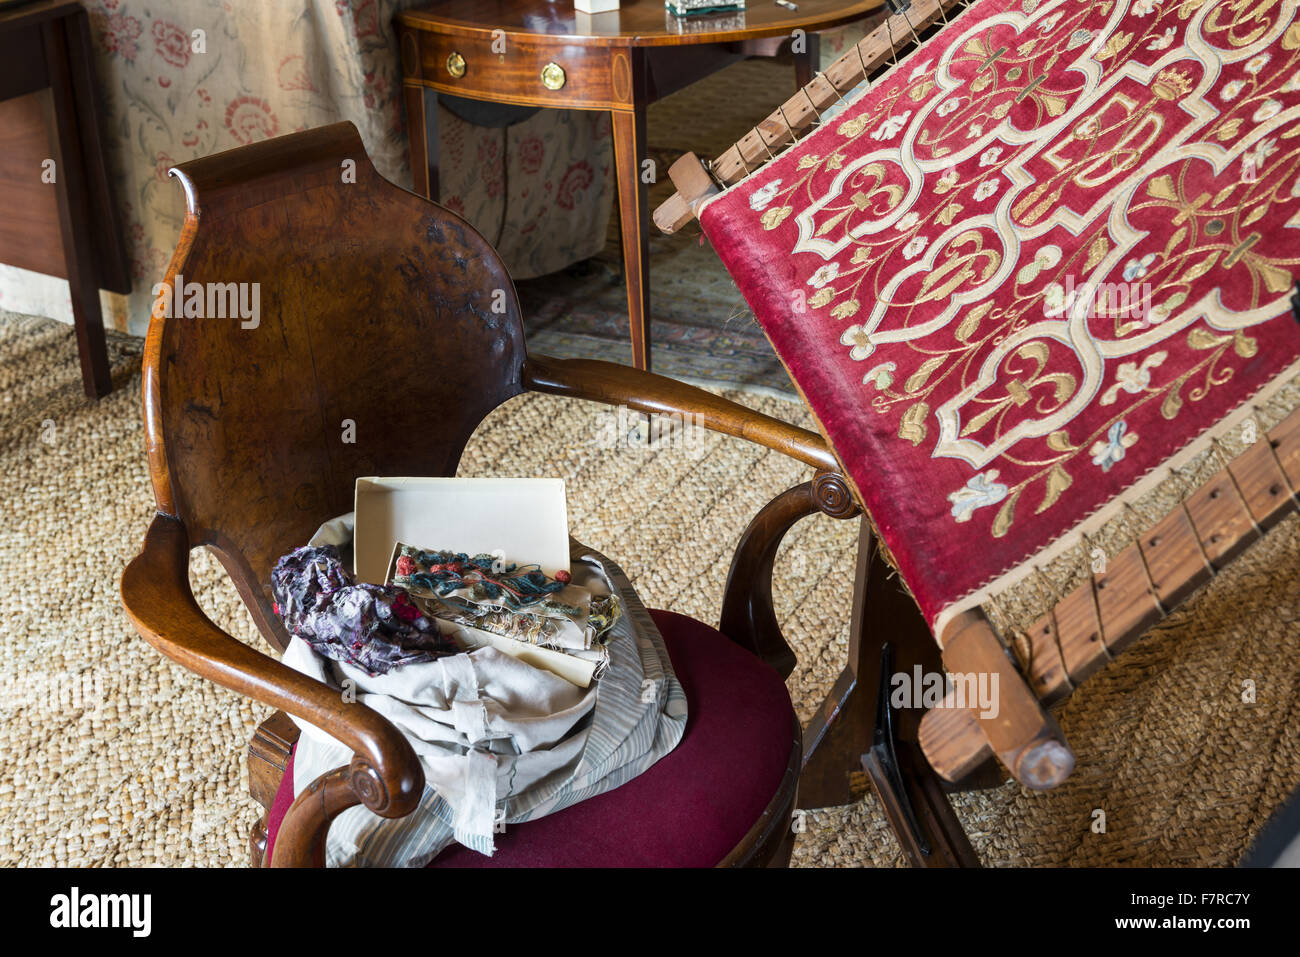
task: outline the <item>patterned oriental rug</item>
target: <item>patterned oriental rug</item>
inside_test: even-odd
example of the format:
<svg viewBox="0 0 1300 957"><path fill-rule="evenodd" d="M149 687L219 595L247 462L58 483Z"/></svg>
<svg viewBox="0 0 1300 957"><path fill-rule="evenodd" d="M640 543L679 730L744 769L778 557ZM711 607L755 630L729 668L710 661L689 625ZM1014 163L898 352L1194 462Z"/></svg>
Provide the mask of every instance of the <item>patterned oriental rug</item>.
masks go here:
<svg viewBox="0 0 1300 957"><path fill-rule="evenodd" d="M1185 0L984 0L976 3L809 137L703 207L700 222L832 443L928 620L936 627L1018 577L1015 570L1060 553L1068 531L1101 524L1265 403L1300 370L1300 327L1291 301L1300 267L1300 33L1296 2Z"/></svg>

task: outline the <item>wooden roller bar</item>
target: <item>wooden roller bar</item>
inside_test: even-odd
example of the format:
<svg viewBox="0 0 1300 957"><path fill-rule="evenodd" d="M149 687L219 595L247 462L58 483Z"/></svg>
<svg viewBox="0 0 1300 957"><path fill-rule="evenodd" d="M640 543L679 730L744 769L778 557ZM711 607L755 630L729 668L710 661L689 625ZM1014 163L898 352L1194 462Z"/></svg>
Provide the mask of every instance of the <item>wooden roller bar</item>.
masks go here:
<svg viewBox="0 0 1300 957"><path fill-rule="evenodd" d="M1030 688L1040 703L1050 706L1062 703L1078 684L1102 668L1287 515L1300 509L1300 410L1296 411L1188 496L1182 504L1108 562L1104 572L1091 576L1028 629L1029 661L1022 664ZM935 770L948 780L957 781L998 751L973 710L956 707L950 694L943 706L930 710L921 721L920 745ZM945 665L955 670L945 646Z"/></svg>
<svg viewBox="0 0 1300 957"><path fill-rule="evenodd" d="M989 685L996 707L977 712L968 708L958 709L973 720L974 731L984 744L980 760L993 753L1019 782L1027 787L1040 790L1055 787L1068 777L1074 766L1074 756L1054 719L1044 709L1018 671L1013 660L981 611L973 610L958 616L945 628L942 656L945 669L951 674L961 676L998 676L997 686ZM952 760L960 760L960 755L952 755Z"/></svg>
<svg viewBox="0 0 1300 957"><path fill-rule="evenodd" d="M898 49L914 42L922 31L965 5L961 0L916 0L909 7L884 19L877 27L707 166L693 153L684 154L670 168L669 175L677 191L653 212L654 223L665 233L675 233L693 218L700 199L717 192L720 185L729 187L766 163L780 150L794 142L819 123L821 113L837 103L848 92L890 60L896 59Z"/></svg>

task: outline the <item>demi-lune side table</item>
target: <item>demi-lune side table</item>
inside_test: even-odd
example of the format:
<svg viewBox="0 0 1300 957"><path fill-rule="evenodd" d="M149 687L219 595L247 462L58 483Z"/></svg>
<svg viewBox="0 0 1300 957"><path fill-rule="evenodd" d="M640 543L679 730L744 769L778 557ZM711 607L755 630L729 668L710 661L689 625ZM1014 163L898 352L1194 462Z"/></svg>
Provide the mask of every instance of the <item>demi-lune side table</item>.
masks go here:
<svg viewBox="0 0 1300 957"><path fill-rule="evenodd" d="M749 0L746 10L680 19L666 10L662 0L625 0L617 11L592 15L576 13L572 0L446 0L426 8L404 12L397 16L414 187L421 195L438 200L437 94L523 106L607 111L611 114L623 254L634 366L650 368L647 178L641 175L646 148L646 106L744 57L791 53L796 30L801 31L794 81L800 86L812 80L819 57L817 32L853 22L880 8L884 0L792 0L793 10L769 0Z"/></svg>

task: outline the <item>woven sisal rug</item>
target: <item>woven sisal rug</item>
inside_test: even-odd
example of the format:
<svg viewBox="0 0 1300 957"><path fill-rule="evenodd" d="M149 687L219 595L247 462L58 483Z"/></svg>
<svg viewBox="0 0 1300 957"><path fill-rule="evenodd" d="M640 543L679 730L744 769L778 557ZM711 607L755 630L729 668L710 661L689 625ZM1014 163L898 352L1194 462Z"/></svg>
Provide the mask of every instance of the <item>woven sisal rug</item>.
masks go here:
<svg viewBox="0 0 1300 957"><path fill-rule="evenodd" d="M141 540L153 507L145 465L139 403L138 340L115 338L110 343L118 391L96 405L82 398L71 329L50 321L7 315L0 319L0 567L0 757L10 773L0 782L0 865L246 865L246 837L259 812L247 793L243 749L265 710L165 662L135 634L117 603L118 578ZM1300 522L1284 523L1178 614L1073 696L1061 719L1080 760L1074 776L1055 793L1032 794L1012 785L955 799L983 860L990 865L1232 865L1274 808L1300 781L1296 660L1300 659ZM498 410L481 427L466 452L461 474L558 475L568 480L571 523L577 537L618 557L648 603L716 621L730 552L746 521L774 494L806 477L805 469L764 450L713 434L652 451L603 445L613 412L553 397L523 397ZM795 527L779 563L778 612L801 662L788 685L801 718L808 718L844 661L856 524L818 518ZM811 813L795 854L799 865L897 865L901 857L872 796L854 806ZM264 648L217 562L195 552L191 576L198 601L219 625ZM774 397L738 397L762 411L807 425L803 407ZM1105 833L1093 832L1096 808L1105 811ZM1242 702L1243 681L1256 688L1254 703Z"/></svg>

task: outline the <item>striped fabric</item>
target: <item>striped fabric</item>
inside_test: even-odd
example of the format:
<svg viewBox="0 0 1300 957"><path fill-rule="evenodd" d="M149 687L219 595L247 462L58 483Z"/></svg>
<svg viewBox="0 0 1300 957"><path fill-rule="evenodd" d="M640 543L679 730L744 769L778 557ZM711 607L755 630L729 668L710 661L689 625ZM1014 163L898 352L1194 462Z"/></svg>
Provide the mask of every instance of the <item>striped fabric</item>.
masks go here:
<svg viewBox="0 0 1300 957"><path fill-rule="evenodd" d="M560 810L621 785L648 769L677 745L686 730L687 697L673 674L664 641L621 568L607 557L574 545L575 580L582 565L604 576L626 610L608 638L610 665L587 697L595 697L590 709L575 720L563 739L542 750L555 759L540 776L530 754L520 752L513 739L486 741L446 751L447 757L431 756L430 750L414 740L428 779L447 780L452 766L454 800L427 784L418 809L403 819L384 819L360 805L343 813L331 824L326 851L327 866L424 866L454 840L489 856L493 851L492 833ZM351 750L300 721L304 730L295 754L294 792L296 797L318 776L351 761ZM285 663L310 674L340 683L336 662L307 660L296 638L285 656ZM465 807L475 805L492 806L484 790L495 782L495 816L488 826ZM494 667L493 658L467 669L468 674ZM441 661L412 668L436 668Z"/></svg>

